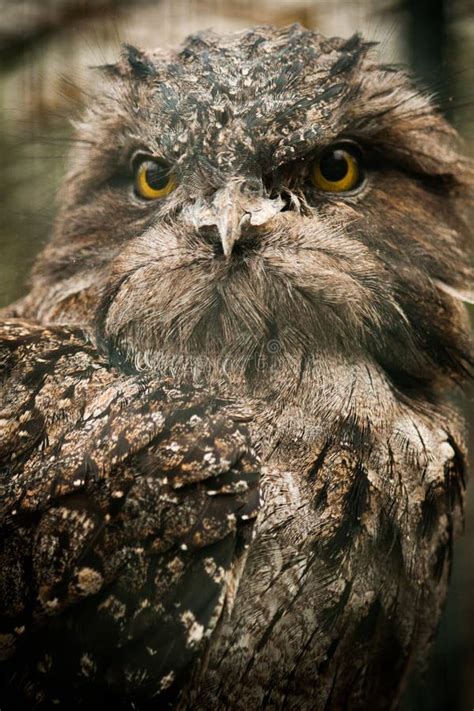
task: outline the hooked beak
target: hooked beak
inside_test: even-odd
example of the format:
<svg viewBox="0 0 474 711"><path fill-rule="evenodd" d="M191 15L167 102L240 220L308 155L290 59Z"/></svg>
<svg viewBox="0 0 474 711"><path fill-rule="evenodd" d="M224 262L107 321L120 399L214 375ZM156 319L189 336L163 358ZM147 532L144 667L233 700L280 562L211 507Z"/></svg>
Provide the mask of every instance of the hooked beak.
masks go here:
<svg viewBox="0 0 474 711"><path fill-rule="evenodd" d="M262 226L273 218L277 213L281 211L285 204L281 197L271 199L253 195L249 195L244 192L245 184L241 181L233 181L225 187L218 190L209 204L199 200L186 211L189 221L197 228L212 226L216 228L220 239L225 258L229 259L234 245L242 235L242 227L247 224L254 226Z"/></svg>

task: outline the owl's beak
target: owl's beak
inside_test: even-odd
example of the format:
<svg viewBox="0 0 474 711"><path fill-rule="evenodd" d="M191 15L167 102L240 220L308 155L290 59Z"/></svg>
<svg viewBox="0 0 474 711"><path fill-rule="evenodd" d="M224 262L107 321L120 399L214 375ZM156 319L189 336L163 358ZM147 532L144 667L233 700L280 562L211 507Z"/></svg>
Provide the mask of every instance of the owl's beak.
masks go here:
<svg viewBox="0 0 474 711"><path fill-rule="evenodd" d="M284 201L279 197L272 199L266 198L260 195L250 194L245 188L245 182L236 180L216 192L210 202L199 200L190 208L186 212L188 218L196 228L212 226L216 228L220 239L224 256L228 259L231 255L234 245L242 235L242 227L249 225L255 227L262 226L271 220L284 206Z"/></svg>

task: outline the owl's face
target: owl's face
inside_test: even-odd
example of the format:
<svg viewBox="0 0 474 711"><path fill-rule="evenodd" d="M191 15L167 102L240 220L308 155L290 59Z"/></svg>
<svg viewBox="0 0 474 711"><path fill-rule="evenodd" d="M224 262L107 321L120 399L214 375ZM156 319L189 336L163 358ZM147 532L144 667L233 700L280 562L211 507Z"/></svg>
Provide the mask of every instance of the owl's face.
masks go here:
<svg viewBox="0 0 474 711"><path fill-rule="evenodd" d="M93 325L101 346L115 359L140 368L155 366L165 358L205 358L252 376L273 359L284 357L298 373L306 361L330 355L353 359L362 353L381 367L399 384L426 383L440 374L454 375L466 363L464 321L459 306L445 288L462 288L467 278L462 210L469 170L456 151L454 132L398 68L377 64L360 38L329 39L295 26L284 30L264 28L223 37L209 33L189 38L179 51L144 54L128 47L120 64L105 68L106 80L99 97L77 129L78 143L63 191L56 233L36 269L35 283L44 293L39 311L53 319Z"/></svg>

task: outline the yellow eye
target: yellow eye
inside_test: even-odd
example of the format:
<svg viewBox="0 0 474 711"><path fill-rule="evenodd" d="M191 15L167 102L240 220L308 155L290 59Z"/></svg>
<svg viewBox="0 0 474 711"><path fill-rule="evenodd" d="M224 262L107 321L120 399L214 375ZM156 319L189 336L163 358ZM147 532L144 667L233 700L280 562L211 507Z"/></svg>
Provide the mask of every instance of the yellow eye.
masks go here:
<svg viewBox="0 0 474 711"><path fill-rule="evenodd" d="M313 163L311 171L311 178L314 186L323 191L340 193L349 191L354 189L362 183L363 177L356 146L349 145L339 146L329 146Z"/></svg>
<svg viewBox="0 0 474 711"><path fill-rule="evenodd" d="M176 187L176 181L170 172L168 164L163 161L158 159L146 160L140 163L136 171L135 182L135 187L136 191L139 196L148 200L153 200L165 197L171 193Z"/></svg>

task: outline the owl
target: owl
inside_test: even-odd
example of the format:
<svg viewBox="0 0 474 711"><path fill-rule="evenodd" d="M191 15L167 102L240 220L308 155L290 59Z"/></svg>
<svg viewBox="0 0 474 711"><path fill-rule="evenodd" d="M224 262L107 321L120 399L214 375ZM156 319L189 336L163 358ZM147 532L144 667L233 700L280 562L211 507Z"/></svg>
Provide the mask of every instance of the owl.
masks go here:
<svg viewBox="0 0 474 711"><path fill-rule="evenodd" d="M297 25L281 29L261 27L226 35L207 32L188 37L177 50L144 51L126 45L119 61L96 71L96 96L79 122L53 234L36 262L28 295L3 311L0 329L0 564L0 707L8 709L87 709L110 703L117 709L395 709L410 671L426 661L446 595L454 536L462 524L465 463L463 423L449 396L472 372L472 355L463 295L469 284L467 206L472 193L472 168L460 151L458 137L429 98L400 67L380 63L371 44L357 36L331 39Z"/></svg>

